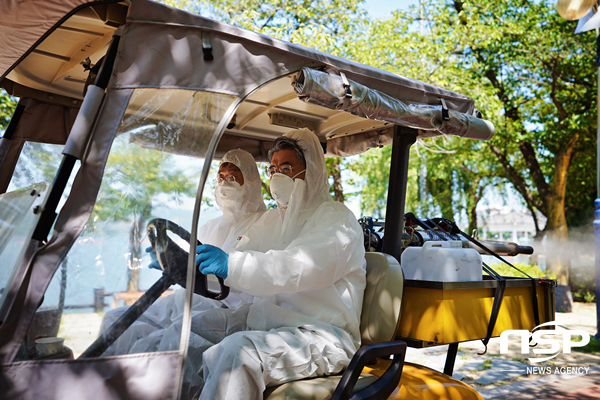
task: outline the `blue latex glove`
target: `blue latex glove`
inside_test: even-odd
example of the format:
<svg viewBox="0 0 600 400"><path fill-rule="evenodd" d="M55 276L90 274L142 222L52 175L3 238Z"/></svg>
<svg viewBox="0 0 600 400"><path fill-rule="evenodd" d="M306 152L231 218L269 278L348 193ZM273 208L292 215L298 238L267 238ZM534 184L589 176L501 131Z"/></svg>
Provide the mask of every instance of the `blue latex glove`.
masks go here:
<svg viewBox="0 0 600 400"><path fill-rule="evenodd" d="M224 251L217 247L210 245L198 245L196 251L197 255L196 260L196 266L198 266L200 272L205 275L209 274L213 274L223 279L227 279L228 269L228 255Z"/></svg>
<svg viewBox="0 0 600 400"><path fill-rule="evenodd" d="M150 254L151 259L151 263L147 266L152 269L156 269L160 271L162 271L162 269L157 259L156 252L154 251L152 246L151 246L147 248L146 247L145 252Z"/></svg>

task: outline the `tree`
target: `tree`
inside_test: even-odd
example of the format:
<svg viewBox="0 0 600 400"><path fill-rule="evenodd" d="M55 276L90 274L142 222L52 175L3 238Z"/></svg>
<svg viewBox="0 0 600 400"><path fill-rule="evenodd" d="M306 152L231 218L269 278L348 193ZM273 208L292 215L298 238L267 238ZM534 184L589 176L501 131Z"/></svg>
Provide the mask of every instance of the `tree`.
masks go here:
<svg viewBox="0 0 600 400"><path fill-rule="evenodd" d="M594 133L595 101L595 72L593 60L594 48L590 35L572 35L573 26L559 17L552 5L531 1L509 2L486 2L475 3L455 1L451 7L447 6L437 14L431 11L437 21L433 28L438 38L445 33L456 49L456 65L468 71L467 79L479 83L498 99L499 109L490 109L486 113L497 127L497 136L488 146L504 169L504 175L520 194L535 219L535 209L548 218L546 228L536 227L540 235L547 232L552 244L549 249L559 249L568 237L566 211L567 185L570 168L584 137L589 138ZM568 261L562 258L559 251L549 254L549 266L556 272L560 283L568 284Z"/></svg>
<svg viewBox="0 0 600 400"><path fill-rule="evenodd" d="M0 89L0 130L3 131L6 129L11 119L17 104L17 99L7 94L4 89Z"/></svg>
<svg viewBox="0 0 600 400"><path fill-rule="evenodd" d="M350 183L358 186L362 186L360 203L361 213L376 218L385 218L385 200L389 178L389 161L391 157L391 146L380 148L372 149L364 153L354 161L348 164L349 169L353 172L354 176Z"/></svg>
<svg viewBox="0 0 600 400"><path fill-rule="evenodd" d="M433 196L433 203L438 206L443 217L453 219L458 215L466 214L467 220L467 233L477 229L477 205L483 197L486 188L499 185L503 180L497 176L497 167L487 146L482 142L452 137L442 137L444 140L442 146L430 141L420 147L427 147L427 169L428 173L426 177L427 191Z"/></svg>
<svg viewBox="0 0 600 400"><path fill-rule="evenodd" d="M372 149L348 161L346 165L348 169L352 172L353 177L349 180L349 184L353 186L357 186L361 188L358 194L360 194L360 206L362 215L369 216L380 219L385 218L385 213L387 205L387 194L389 181L390 165L392 146L384 146L384 147ZM420 204L418 182L418 176L419 158L415 156L415 149L413 145L409 162L408 181L406 193L406 199L405 210L416 210Z"/></svg>
<svg viewBox="0 0 600 400"><path fill-rule="evenodd" d="M536 209L549 219L545 228L538 226L538 238L547 232L551 239L561 241L568 236L568 220L587 213L591 206L582 206L578 198L593 198L591 175L593 155L584 151L593 142L595 103L595 83L592 34L572 35L572 24L559 18L551 5L530 0L493 2L489 0L479 2L432 0L405 12L395 12L393 18L368 22L350 3L343 1L314 4L306 1L299 4L276 0L264 4L252 2L208 1L204 4L215 12L226 10L220 16L238 25L299 43L468 95L474 99L486 118L496 125L496 136L487 146L474 145L435 165L436 156L426 158L430 192L439 192L430 202L447 216L462 207L455 203L462 201L473 225L475 207L485 185L499 185L501 177L518 191L535 219ZM365 155L361 162L368 177L363 192L363 207L381 215L381 201L385 197L388 156L383 152L374 155ZM560 283L566 283L567 265L557 256L550 258L550 265L557 273ZM451 182L452 197L445 190L444 181ZM479 161L466 156L474 152L480 153ZM576 180L567 179L573 172L578 174ZM342 14L334 7L347 7Z"/></svg>
<svg viewBox="0 0 600 400"><path fill-rule="evenodd" d="M408 196L406 209L425 216L438 215L453 219L464 211L468 216L469 231L476 228L476 208L487 186L501 184L501 179L492 179L498 164L489 161L490 153L481 142L456 138L418 140L411 151ZM476 98L486 99L485 95L477 85L467 86L461 78L465 72L457 73L454 60L449 64L437 54L448 50L430 32L423 29L416 31L413 24L420 21L423 9L415 9L410 13L396 13L392 19L370 21L365 31L340 48L341 55L357 61L472 96L476 94ZM378 161L379 165L376 171L368 167L370 155L359 163L358 172L371 175L361 193L363 197L363 210L376 209L375 203L384 204L387 190L387 171L381 176L381 168L389 168L391 150L382 153L384 158Z"/></svg>
<svg viewBox="0 0 600 400"><path fill-rule="evenodd" d="M567 192L570 173L593 169L593 155L582 151L594 142L595 104L595 76L592 34L572 35L573 25L558 17L553 5L532 1L452 1L435 0L427 3L426 10L414 8L407 12L396 12L392 19L373 22L369 31L344 49L358 60L471 96L484 114L496 126L496 135L487 147L493 158L495 175L504 178L514 186L534 217L537 209L549 219L545 228L538 226L539 237L546 233L555 243L565 241L568 233L567 216L584 213L590 206L580 206L573 194L589 198L593 190L589 174L578 175L577 191ZM549 265L557 274L560 284L568 281L567 264L558 254L550 254ZM414 30L414 24L424 20L427 28L425 33ZM462 159L457 158L454 170L462 169ZM551 248L560 249L560 245L554 244Z"/></svg>
<svg viewBox="0 0 600 400"><path fill-rule="evenodd" d="M343 204L345 200L345 196L343 191L341 171L342 159L339 157L326 158L326 164L329 175L332 177L333 183L330 188L330 192L335 200Z"/></svg>
<svg viewBox="0 0 600 400"><path fill-rule="evenodd" d="M354 26L365 14L360 8L362 1L346 0L329 0L325 1L307 0L294 1L284 0L272 0L268 1L254 0L204 0L199 3L211 14L220 20L251 30L325 51L325 47L334 51L333 43L349 34Z"/></svg>
<svg viewBox="0 0 600 400"><path fill-rule="evenodd" d="M167 196L162 200L168 203L180 201L180 196L193 196L195 186L190 177L186 176L181 168L174 164L170 156L159 151L147 150L116 139L107 162L103 183L87 228L94 229L96 221L123 221L131 224L130 233L130 249L128 261L128 291L139 291L139 271L142 254L141 243L145 233L145 223L151 215L153 206L159 195Z"/></svg>

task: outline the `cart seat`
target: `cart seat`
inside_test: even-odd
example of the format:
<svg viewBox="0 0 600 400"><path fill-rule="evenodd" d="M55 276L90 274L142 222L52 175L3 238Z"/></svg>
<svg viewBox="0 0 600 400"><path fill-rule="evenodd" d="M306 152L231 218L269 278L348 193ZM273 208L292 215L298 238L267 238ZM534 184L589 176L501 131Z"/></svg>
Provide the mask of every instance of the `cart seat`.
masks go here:
<svg viewBox="0 0 600 400"><path fill-rule="evenodd" d="M404 279L402 270L397 260L391 256L383 253L368 252L365 257L367 264L367 282L364 294L361 319L361 341L362 345L391 341L395 338L400 313L403 290ZM342 376L338 375L326 377L312 378L289 382L278 386L268 387L264 394L264 400L300 399L321 400L326 400L331 398ZM352 392L356 392L363 389L376 381L377 377L371 374L361 373Z"/></svg>

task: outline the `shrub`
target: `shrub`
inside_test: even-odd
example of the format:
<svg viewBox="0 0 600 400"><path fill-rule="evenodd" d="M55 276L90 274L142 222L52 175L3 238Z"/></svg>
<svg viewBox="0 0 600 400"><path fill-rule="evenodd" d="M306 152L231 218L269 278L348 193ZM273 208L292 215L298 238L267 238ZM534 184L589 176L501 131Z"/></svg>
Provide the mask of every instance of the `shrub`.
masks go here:
<svg viewBox="0 0 600 400"><path fill-rule="evenodd" d="M546 270L540 270L537 264L512 263L514 266L528 275L534 278L556 279L556 274L550 271ZM518 277L528 277L515 269L508 265L503 263L498 263L490 265L490 267L499 274L503 276Z"/></svg>

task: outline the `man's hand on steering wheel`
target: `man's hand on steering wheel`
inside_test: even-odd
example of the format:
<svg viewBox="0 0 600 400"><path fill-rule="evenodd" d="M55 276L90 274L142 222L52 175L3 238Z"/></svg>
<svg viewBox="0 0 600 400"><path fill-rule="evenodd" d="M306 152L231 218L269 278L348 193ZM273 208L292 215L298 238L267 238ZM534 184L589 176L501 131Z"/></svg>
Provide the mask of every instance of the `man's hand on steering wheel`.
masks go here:
<svg viewBox="0 0 600 400"><path fill-rule="evenodd" d="M228 269L228 255L224 251L217 247L210 245L199 245L196 249L197 256L196 257L196 266L198 266L200 272L205 275L209 274L213 274L223 279L227 279Z"/></svg>

